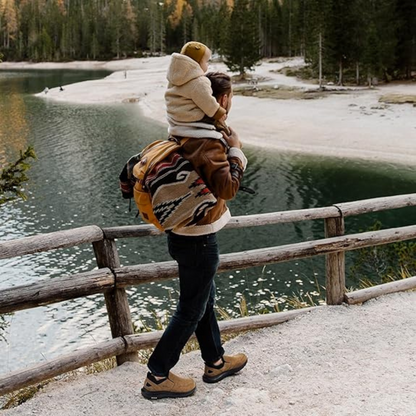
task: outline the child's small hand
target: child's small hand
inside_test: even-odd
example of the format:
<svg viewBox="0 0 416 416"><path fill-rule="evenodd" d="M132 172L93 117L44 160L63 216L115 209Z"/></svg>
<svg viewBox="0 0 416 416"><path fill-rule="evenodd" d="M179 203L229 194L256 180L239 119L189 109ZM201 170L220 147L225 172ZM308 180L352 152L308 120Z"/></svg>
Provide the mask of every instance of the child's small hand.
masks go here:
<svg viewBox="0 0 416 416"><path fill-rule="evenodd" d="M241 149L242 147L242 143L241 143L237 134L234 130L229 127L228 127L230 134L226 134L225 131L222 131L222 134L225 140L226 140L230 147L236 147Z"/></svg>
<svg viewBox="0 0 416 416"><path fill-rule="evenodd" d="M227 117L228 116L226 112L218 121L221 123L224 123L225 124Z"/></svg>
<svg viewBox="0 0 416 416"><path fill-rule="evenodd" d="M227 116L226 114L214 122L214 124L217 130L221 132L226 131L224 132L229 133L229 128L227 125L226 120Z"/></svg>

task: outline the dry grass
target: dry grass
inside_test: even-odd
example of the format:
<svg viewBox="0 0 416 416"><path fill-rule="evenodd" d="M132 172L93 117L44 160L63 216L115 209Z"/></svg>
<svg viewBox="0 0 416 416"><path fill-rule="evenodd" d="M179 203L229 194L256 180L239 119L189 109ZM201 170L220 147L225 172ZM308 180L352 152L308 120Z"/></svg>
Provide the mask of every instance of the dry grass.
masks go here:
<svg viewBox="0 0 416 416"><path fill-rule="evenodd" d="M381 102L389 104L412 104L416 107L416 95L393 94L392 94L387 94L382 96L379 100Z"/></svg>
<svg viewBox="0 0 416 416"><path fill-rule="evenodd" d="M304 100L320 99L335 94L346 94L350 91L343 89L342 90L331 88L333 89L328 89L328 88L321 90L317 88L312 90L307 90L295 87L266 85L256 86L249 85L245 86L238 86L234 87L233 91L235 95L250 96L260 98L267 98L285 100L291 99Z"/></svg>

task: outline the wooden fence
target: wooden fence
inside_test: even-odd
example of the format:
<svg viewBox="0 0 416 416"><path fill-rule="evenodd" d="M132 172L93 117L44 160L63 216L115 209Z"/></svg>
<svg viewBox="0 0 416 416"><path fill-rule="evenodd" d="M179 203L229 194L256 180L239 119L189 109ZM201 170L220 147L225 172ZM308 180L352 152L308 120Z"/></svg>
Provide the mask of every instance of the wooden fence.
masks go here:
<svg viewBox="0 0 416 416"><path fill-rule="evenodd" d="M149 282L170 279L177 276L177 264L172 261L121 267L115 240L120 239L157 235L161 234L155 227L147 225L105 228L89 226L14 240L0 242L0 259L9 258L88 243L92 244L98 266L97 270L60 277L31 284L0 290L0 314L27 309L99 293L104 294L113 339L99 343L92 347L84 348L33 367L0 377L0 395L10 392L107 358L116 356L118 365L128 361L137 361L137 350L155 346L161 335L161 331L134 335L129 305L125 288ZM357 304L383 294L416 288L416 277L347 293L345 287L345 252L352 250L416 238L416 225L376 231L345 235L344 217L416 205L416 194L410 194L338 204L328 207L235 217L230 220L227 229L258 226L300 221L324 219L325 238L318 240L221 255L219 268L220 272L282 262L320 255L326 255L326 301L328 305ZM241 331L276 325L316 308L294 310L219 322L222 333Z"/></svg>

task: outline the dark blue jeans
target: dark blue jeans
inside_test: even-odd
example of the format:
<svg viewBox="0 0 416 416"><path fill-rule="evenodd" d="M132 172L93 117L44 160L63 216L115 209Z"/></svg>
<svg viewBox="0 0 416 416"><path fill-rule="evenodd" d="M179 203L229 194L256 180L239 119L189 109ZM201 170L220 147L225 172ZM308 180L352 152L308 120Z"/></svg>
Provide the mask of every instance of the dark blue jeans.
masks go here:
<svg viewBox="0 0 416 416"><path fill-rule="evenodd" d="M159 376L167 376L171 368L175 366L179 359L182 350L191 335L195 332L201 351L202 359L206 362L216 362L224 353L221 342L220 332L214 310L215 296L215 287L214 278L216 274L219 262L219 251L215 234L200 236L182 236L172 233L168 233L168 244L170 256L178 262L179 272L180 294L177 308L169 324L149 360L148 367L152 374Z"/></svg>

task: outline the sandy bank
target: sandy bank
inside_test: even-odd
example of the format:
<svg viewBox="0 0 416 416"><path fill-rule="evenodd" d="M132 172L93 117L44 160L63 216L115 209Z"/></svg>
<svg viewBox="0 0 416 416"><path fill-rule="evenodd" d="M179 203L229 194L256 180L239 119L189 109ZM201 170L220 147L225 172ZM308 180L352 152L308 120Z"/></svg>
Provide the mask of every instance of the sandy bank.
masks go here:
<svg viewBox="0 0 416 416"><path fill-rule="evenodd" d="M247 144L273 148L285 151L306 153L336 157L355 158L410 164L416 164L416 108L410 104L385 104L379 102L380 97L386 94L396 94L416 95L416 83L411 84L391 84L370 90L365 88L352 90L346 94L337 94L314 100L282 100L251 97L235 96L229 122L239 133L243 142ZM46 99L83 103L124 102L138 106L145 115L161 123L165 123L164 94L166 84L165 75L170 56L156 58L138 59L110 62L76 62L65 64L65 68L86 68L107 69L115 72L103 79L64 86L65 90L53 89L47 94L38 94ZM301 62L298 58L286 62L264 63L256 67L252 75L261 79L258 86L267 85L277 89L283 86L291 86L309 89L317 87L285 76L274 71L288 65L296 65ZM0 68L61 68L63 64L12 64L2 63ZM212 63L209 70L227 71L225 65L221 63Z"/></svg>
<svg viewBox="0 0 416 416"><path fill-rule="evenodd" d="M240 374L213 385L204 384L201 379L203 366L198 351L184 355L175 370L180 374L192 376L197 382L196 395L185 399L150 401L141 398L140 390L146 373L146 366L129 363L110 371L90 376L80 376L70 382L52 383L35 398L17 408L1 412L5 416L39 415L48 416L79 416L83 415L116 416L156 415L161 416L205 415L254 416L266 415L293 416L416 416L416 360L414 354L416 334L416 291L386 296L359 306L324 306L306 315L284 324L239 336L225 345L227 353L243 351L250 357L247 366Z"/></svg>

